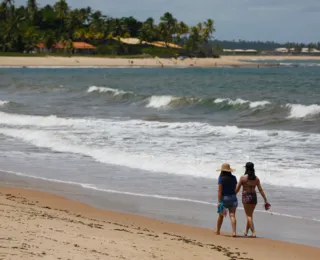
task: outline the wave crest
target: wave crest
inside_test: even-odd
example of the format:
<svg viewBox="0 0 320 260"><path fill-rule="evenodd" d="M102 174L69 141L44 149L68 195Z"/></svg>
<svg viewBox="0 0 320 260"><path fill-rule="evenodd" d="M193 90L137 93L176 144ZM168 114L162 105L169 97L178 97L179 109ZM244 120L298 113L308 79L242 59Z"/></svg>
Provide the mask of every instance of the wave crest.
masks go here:
<svg viewBox="0 0 320 260"><path fill-rule="evenodd" d="M228 105L232 105L230 106L237 105L243 105L245 104L249 106L249 108L253 108L262 107L271 104L271 102L263 100L263 101L253 101L244 100L240 98L233 100L229 98L218 98L214 100L214 103L218 104L222 103L226 103Z"/></svg>
<svg viewBox="0 0 320 260"><path fill-rule="evenodd" d="M306 118L318 115L320 114L320 106L315 104L311 105L292 104L286 104L286 107L290 109L290 113L288 117L289 119L292 118Z"/></svg>
<svg viewBox="0 0 320 260"><path fill-rule="evenodd" d="M3 100L5 101L0 100L0 106L4 106L10 103L9 101Z"/></svg>
<svg viewBox="0 0 320 260"><path fill-rule="evenodd" d="M87 93L97 92L102 93L108 93L106 92L113 93L114 95L131 94L132 94L132 92L128 92L121 90L112 88L104 87L102 87L92 86L88 88Z"/></svg>
<svg viewBox="0 0 320 260"><path fill-rule="evenodd" d="M146 106L146 107L159 108L164 108L168 107L169 104L173 101L179 99L173 96L151 96L149 100L149 102Z"/></svg>

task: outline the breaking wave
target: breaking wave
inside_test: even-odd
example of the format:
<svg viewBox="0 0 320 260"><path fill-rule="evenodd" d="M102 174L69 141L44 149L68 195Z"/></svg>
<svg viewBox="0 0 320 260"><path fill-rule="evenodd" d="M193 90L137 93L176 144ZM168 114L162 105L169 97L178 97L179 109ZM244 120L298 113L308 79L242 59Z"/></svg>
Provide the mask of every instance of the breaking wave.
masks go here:
<svg viewBox="0 0 320 260"><path fill-rule="evenodd" d="M3 100L5 101L0 100L0 106L4 106L10 103L9 101Z"/></svg>
<svg viewBox="0 0 320 260"><path fill-rule="evenodd" d="M239 98L224 98L216 97L200 98L189 96L182 96L182 97L170 95L144 95L122 90L106 87L91 86L87 90L88 94L94 93L107 94L111 99L113 98L117 101L126 101L133 104L143 105L147 108L156 109L180 109L194 107L192 108L211 107L214 111L218 110L220 111L233 109L238 110L247 110L249 113L257 110L275 113L283 113L283 119L309 119L318 116L320 113L320 105L315 104L311 105L295 104L288 104L284 105L272 103L271 101L265 100L252 101Z"/></svg>
<svg viewBox="0 0 320 260"><path fill-rule="evenodd" d="M270 184L320 189L320 173L317 167L318 145L320 141L320 134L286 131L245 129L234 126L215 126L207 123L193 122L167 122L136 120L102 119L92 118L63 118L54 116L39 116L15 114L0 112L0 134L16 139L37 147L48 149L57 152L78 154L82 156L90 157L98 162L154 172L163 172L168 174L187 175L197 177L217 178L218 174L212 174L213 169L218 169L221 161L228 160L232 161L233 166L239 170L235 174L241 174L242 167L248 156L254 161L259 161L259 175L263 181ZM234 149L219 149L227 145ZM308 148L310 153L303 152Z"/></svg>
<svg viewBox="0 0 320 260"><path fill-rule="evenodd" d="M181 108L191 106L208 106L208 105L212 106L219 105L219 109L236 107L237 108L241 107L241 108L245 109L247 108L252 109L266 106L272 104L268 101L254 101L244 100L239 98L234 100L227 98L204 98L190 97L186 96L182 97L169 95L147 95L137 94L129 91L125 91L117 89L106 87L91 86L87 89L87 93L96 93L107 94L117 98L121 97L125 100L131 100L133 103L137 100L143 100L145 107L150 108L162 109L164 108L168 109L173 108Z"/></svg>
<svg viewBox="0 0 320 260"><path fill-rule="evenodd" d="M244 100L239 98L235 100L234 100L227 98L218 98L214 100L214 103L218 104L221 103L225 103L232 106L235 105L243 105L245 104L249 106L249 108L252 108L263 107L267 105L271 104L271 102L263 100L264 101L256 101L250 102L252 101Z"/></svg>
<svg viewBox="0 0 320 260"><path fill-rule="evenodd" d="M320 105L312 104L314 105L310 105L292 104L287 104L286 107L289 108L290 112L288 118L306 118L319 115L320 113Z"/></svg>
<svg viewBox="0 0 320 260"><path fill-rule="evenodd" d="M106 87L102 87L92 86L88 88L87 92L90 93L94 92L105 93L113 93L114 95L129 94L133 94L132 92L128 92L116 89Z"/></svg>

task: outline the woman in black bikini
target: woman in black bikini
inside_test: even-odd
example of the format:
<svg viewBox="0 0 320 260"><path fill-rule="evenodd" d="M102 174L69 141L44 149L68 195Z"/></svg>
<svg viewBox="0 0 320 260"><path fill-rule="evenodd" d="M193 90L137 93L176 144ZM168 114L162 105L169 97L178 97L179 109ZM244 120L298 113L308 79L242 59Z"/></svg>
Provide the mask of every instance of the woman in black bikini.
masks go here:
<svg viewBox="0 0 320 260"><path fill-rule="evenodd" d="M247 222L245 234L243 235L247 236L249 229L250 229L252 233L252 237L256 237L256 233L254 228L253 217L253 213L257 204L257 195L255 190L256 186L257 186L265 202L265 205L269 205L267 201L267 199L263 190L261 186L259 178L255 175L255 173L254 164L250 162L247 162L245 167L246 169L244 176L241 177L238 184L236 188L236 194L240 191L241 187L243 187L242 196L242 201L247 218Z"/></svg>

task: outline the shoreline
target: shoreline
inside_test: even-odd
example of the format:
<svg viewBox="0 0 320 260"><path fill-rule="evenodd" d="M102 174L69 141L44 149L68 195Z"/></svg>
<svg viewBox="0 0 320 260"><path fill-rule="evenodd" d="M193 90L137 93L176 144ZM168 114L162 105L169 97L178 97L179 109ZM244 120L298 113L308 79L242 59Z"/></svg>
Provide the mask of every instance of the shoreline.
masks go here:
<svg viewBox="0 0 320 260"><path fill-rule="evenodd" d="M94 256L108 256L113 258L132 259L174 259L213 259L257 259L261 260L268 259L305 259L317 259L320 249L313 247L260 238L252 239L241 237L233 238L228 234L224 233L220 236L215 235L212 230L155 220L131 214L102 210L80 202L70 200L63 197L39 191L19 188L11 188L0 186L0 199L3 209L1 225L2 232L10 229L11 233L1 241L1 255L29 255L33 257L41 255L66 258L77 255L77 259L84 259L79 255ZM36 230L43 232L38 236ZM22 240L24 241L21 246L17 246ZM58 246L60 250L50 249L57 247ZM24 229L23 233L18 231Z"/></svg>
<svg viewBox="0 0 320 260"><path fill-rule="evenodd" d="M279 67L281 63L260 64L255 61L262 60L274 60L279 61L302 60L320 60L320 56L245 56L235 55L233 56L222 56L219 58L186 58L182 60L171 58L114 58L94 57L76 56L66 57L52 56L38 57L16 56L0 56L0 67L7 67L11 68L18 67L67 67L101 68L116 67L142 67L146 68L159 67L180 67L184 68L191 67L256 67Z"/></svg>
<svg viewBox="0 0 320 260"><path fill-rule="evenodd" d="M299 244L268 239L259 237L260 230L256 239L244 238L239 231L239 238L232 238L229 233L223 232L221 236L215 235L213 228L194 226L189 222L179 221L179 223L157 217L167 204L162 205L163 201L155 199L151 202L157 210L152 215L145 215L134 210L135 205L130 197L117 194L103 194L89 189L83 193L83 189L68 184L52 183L35 179L31 180L22 177L6 176L4 172L0 172L0 200L2 207L2 213L0 213L2 234L8 234L0 242L0 255L14 253L17 257L30 255L33 260L38 255L52 256L56 259L66 259L85 254L87 258L76 258L80 259L93 259L106 256L123 259L195 259L257 259L261 260L278 259L317 259L320 252L320 248ZM145 207L149 202L138 197L140 207ZM184 203L178 203L179 211L184 212ZM304 228L303 226L293 225L298 231ZM215 222L212 218L210 226L215 227ZM229 225L229 220L225 219L225 227ZM62 248L58 252L49 248ZM256 220L258 227L262 224L258 222L259 216ZM239 225L241 225L240 210L239 214ZM278 225L274 218L274 228ZM215 210L211 209L211 214L215 214ZM123 210L123 206L130 210ZM198 207L195 203L192 207ZM203 211L201 215L207 215ZM187 204L188 208L193 205ZM285 218L283 223L288 222ZM202 207L197 210L202 211Z"/></svg>

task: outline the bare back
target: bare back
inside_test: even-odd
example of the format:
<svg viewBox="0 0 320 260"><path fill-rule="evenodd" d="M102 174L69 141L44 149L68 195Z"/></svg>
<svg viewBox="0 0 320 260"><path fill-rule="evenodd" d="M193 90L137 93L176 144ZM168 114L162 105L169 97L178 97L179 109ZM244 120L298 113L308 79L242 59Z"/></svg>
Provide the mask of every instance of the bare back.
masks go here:
<svg viewBox="0 0 320 260"><path fill-rule="evenodd" d="M255 180L249 180L247 175L245 175L241 177L239 182L242 184L243 188L243 192L247 192L254 193L256 192L255 189L258 185L258 189L260 185L260 181L258 177L257 176Z"/></svg>

